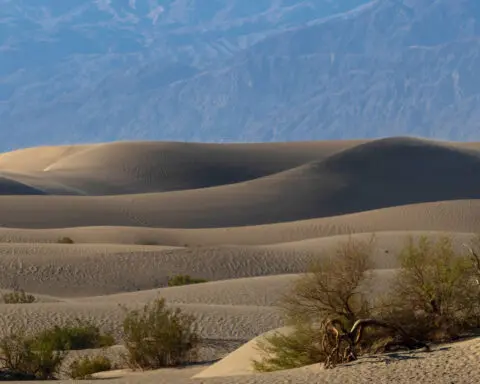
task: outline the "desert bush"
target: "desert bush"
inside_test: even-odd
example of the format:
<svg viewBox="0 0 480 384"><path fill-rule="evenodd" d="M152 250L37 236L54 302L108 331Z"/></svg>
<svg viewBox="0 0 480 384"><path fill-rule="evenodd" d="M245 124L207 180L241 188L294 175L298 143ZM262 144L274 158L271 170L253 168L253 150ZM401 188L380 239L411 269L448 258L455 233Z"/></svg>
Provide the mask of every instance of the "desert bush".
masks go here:
<svg viewBox="0 0 480 384"><path fill-rule="evenodd" d="M14 290L14 291L7 293L6 293L2 295L2 299L5 304L27 304L34 303L36 300L35 296L31 294L27 294L24 290Z"/></svg>
<svg viewBox="0 0 480 384"><path fill-rule="evenodd" d="M389 292L384 300L379 316L391 323L402 327L407 333L420 340L431 342L448 341L459 337L479 326L480 312L480 286L477 279L480 269L476 268L477 262L473 253L456 254L450 238L444 237L435 242L422 237L417 243L410 238L408 243L399 257L401 268Z"/></svg>
<svg viewBox="0 0 480 384"><path fill-rule="evenodd" d="M112 365L111 360L104 356L100 356L90 357L87 356L82 358L75 360L69 365L69 369L68 374L72 379L89 379L95 373L99 372L108 371L112 369Z"/></svg>
<svg viewBox="0 0 480 384"><path fill-rule="evenodd" d="M314 263L310 266L309 271L296 281L291 291L283 296L280 306L285 314L287 323L293 327L293 332L289 334L282 334L276 333L266 337L265 342L259 343L258 347L262 356L260 360L253 361L254 370L267 371L295 368L325 361L334 346L330 346L326 341L331 341L326 330L326 322L332 319L338 320L343 327L352 327L357 319L370 316L371 305L367 298L370 277L368 271L371 267L371 254L373 243L373 238L367 242L350 239L340 245L332 255Z"/></svg>
<svg viewBox="0 0 480 384"><path fill-rule="evenodd" d="M134 242L135 245L154 246L160 245L158 241L146 239L141 239Z"/></svg>
<svg viewBox="0 0 480 384"><path fill-rule="evenodd" d="M73 244L75 243L74 240L69 237L63 237L59 239L58 238L57 243L62 244Z"/></svg>
<svg viewBox="0 0 480 384"><path fill-rule="evenodd" d="M113 336L109 334L102 333L96 325L83 321L77 319L76 321L64 326L59 326L57 325L52 328L44 330L37 335L37 339L52 346L58 350L78 350L94 348L102 348L110 346L114 344L115 340Z"/></svg>
<svg viewBox="0 0 480 384"><path fill-rule="evenodd" d="M371 243L349 241L340 246L333 258L327 258L313 266L310 271L298 280L291 291L284 298L281 306L288 320L296 330L290 335L276 335L269 337L259 347L262 353L262 360L254 362L254 368L261 371L293 368L315 363L324 362L327 367L354 360L364 353L381 352L399 348L414 349L423 347L428 349L428 343L453 340L469 333L480 326L480 257L471 247L468 254L456 254L449 238L443 238L435 242L422 238L417 242L410 239L399 256L400 269L393 282L389 291L378 300L374 300L369 294Z"/></svg>
<svg viewBox="0 0 480 384"><path fill-rule="evenodd" d="M179 309L172 309L167 307L164 299L157 299L153 303L145 305L142 310L131 310L127 312L123 325L124 340L127 351L127 364L134 369L155 369L166 367L183 365L192 361L195 356L196 349L200 340L196 330L193 316L184 313Z"/></svg>
<svg viewBox="0 0 480 384"><path fill-rule="evenodd" d="M337 318L350 327L357 319L370 315L370 304L367 299L370 277L367 273L371 267L371 255L373 243L373 238L369 241L356 241L351 239L341 244L330 257L324 259L311 264L309 271L297 280L292 290L283 296L280 306L284 311L289 321L294 323L303 322L318 322L328 318Z"/></svg>
<svg viewBox="0 0 480 384"><path fill-rule="evenodd" d="M318 336L323 331L320 327L305 323L299 323L292 329L292 333L273 332L272 334L265 336L264 340L260 340L257 344L257 348L261 354L261 358L253 360L253 369L260 372L268 372L286 369L291 369L300 367L323 361L326 359L325 351L320 342Z"/></svg>
<svg viewBox="0 0 480 384"><path fill-rule="evenodd" d="M194 284L203 283L207 282L207 280L199 278L194 278L189 275L176 275L168 279L168 286L171 287L176 286L180 286Z"/></svg>
<svg viewBox="0 0 480 384"><path fill-rule="evenodd" d="M18 332L0 339L0 347L1 353L0 360L3 370L13 377L20 377L43 380L54 379L60 368L65 356L65 352L61 350L57 350L53 345L46 340L26 336L24 332Z"/></svg>

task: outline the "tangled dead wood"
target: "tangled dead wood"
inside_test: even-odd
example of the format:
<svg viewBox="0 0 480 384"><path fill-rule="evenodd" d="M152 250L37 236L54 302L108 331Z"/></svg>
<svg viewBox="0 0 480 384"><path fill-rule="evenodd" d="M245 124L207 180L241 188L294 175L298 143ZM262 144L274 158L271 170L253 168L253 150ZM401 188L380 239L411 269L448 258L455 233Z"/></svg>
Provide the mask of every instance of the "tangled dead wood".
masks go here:
<svg viewBox="0 0 480 384"><path fill-rule="evenodd" d="M341 321L337 319L333 319L326 322L324 326L324 335L322 341L322 346L326 352L328 351L325 363L325 368L332 368L339 364L350 362L358 359L358 349L367 328L374 328L386 330L388 332L382 336L394 336L381 347L382 352L401 347L411 350L422 348L429 350L429 347L424 343L416 340L406 334L401 328L385 322L373 319L361 319L357 320L349 331L345 327Z"/></svg>

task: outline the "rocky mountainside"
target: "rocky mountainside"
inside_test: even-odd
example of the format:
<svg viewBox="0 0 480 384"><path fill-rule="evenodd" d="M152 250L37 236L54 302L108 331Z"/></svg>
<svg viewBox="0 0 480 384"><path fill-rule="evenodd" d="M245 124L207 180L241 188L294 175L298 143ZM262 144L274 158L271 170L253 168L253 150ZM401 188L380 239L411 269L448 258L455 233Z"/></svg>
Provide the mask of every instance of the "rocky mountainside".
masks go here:
<svg viewBox="0 0 480 384"><path fill-rule="evenodd" d="M411 135L463 140L480 139L480 83L476 71L480 64L480 2L472 0L260 0L253 2L234 0L170 0L166 1L116 0L0 0L0 150L49 143L105 141L120 139L138 139L232 141L300 140Z"/></svg>

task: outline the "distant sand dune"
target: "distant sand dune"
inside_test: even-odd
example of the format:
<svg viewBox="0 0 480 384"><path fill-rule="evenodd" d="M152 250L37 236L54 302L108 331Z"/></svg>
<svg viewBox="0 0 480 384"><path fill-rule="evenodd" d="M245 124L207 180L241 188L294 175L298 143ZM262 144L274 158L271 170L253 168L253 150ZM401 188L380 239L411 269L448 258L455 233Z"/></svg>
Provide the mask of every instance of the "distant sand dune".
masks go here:
<svg viewBox="0 0 480 384"><path fill-rule="evenodd" d="M96 195L129 194L170 191L209 187L250 180L279 172L316 160L322 159L332 154L355 145L363 141L337 141L333 142L278 143L266 144L230 144L226 145L212 144L148 142L124 142L64 147L43 147L26 149L0 155L0 171L7 171L17 173L19 178L25 178L28 174L33 184L40 190L46 190L49 194L58 195L71 194L73 190L79 195ZM64 187L55 189L48 188L52 184ZM25 194L21 190L11 194Z"/></svg>
<svg viewBox="0 0 480 384"><path fill-rule="evenodd" d="M228 227L265 224L325 217L416 203L480 198L480 180L476 175L480 173L480 151L461 149L416 139L385 139L358 145L318 161L267 176L243 182L214 187L158 193L87 197L55 196L0 196L0 210L4 213L1 219L3 225L9 227L42 228L82 226L108 226L115 225L130 226L184 228ZM48 223L41 218L49 216Z"/></svg>

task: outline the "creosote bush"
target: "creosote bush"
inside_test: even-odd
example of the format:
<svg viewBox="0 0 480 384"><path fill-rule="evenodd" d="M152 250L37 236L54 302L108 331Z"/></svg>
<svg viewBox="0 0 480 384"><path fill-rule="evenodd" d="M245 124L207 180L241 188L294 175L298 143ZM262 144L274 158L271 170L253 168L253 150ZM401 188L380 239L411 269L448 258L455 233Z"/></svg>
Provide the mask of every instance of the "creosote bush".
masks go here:
<svg viewBox="0 0 480 384"><path fill-rule="evenodd" d="M390 323L402 326L405 331L416 338L431 342L449 341L468 333L480 325L480 286L478 282L480 270L477 266L477 260L474 252L469 252L465 254L456 254L449 238L444 237L435 242L431 242L426 238L422 238L416 243L411 238L399 258L401 265L400 271L383 303L383 307L379 308L379 316Z"/></svg>
<svg viewBox="0 0 480 384"><path fill-rule="evenodd" d="M104 356L100 356L90 357L86 356L86 357L81 358L74 361L70 364L68 374L72 379L87 379L91 378L94 373L108 371L112 369L112 365L111 360Z"/></svg>
<svg viewBox="0 0 480 384"><path fill-rule="evenodd" d="M39 333L36 337L43 342L47 343L57 350L78 350L96 348L104 348L115 344L115 340L113 336L109 334L102 333L96 325L83 321L77 319L76 321L64 326L54 326L53 328L47 329Z"/></svg>
<svg viewBox="0 0 480 384"><path fill-rule="evenodd" d="M14 290L14 291L7 293L6 293L2 295L2 299L5 304L27 304L34 303L36 300L35 296L31 294L27 294L24 290Z"/></svg>
<svg viewBox="0 0 480 384"><path fill-rule="evenodd" d="M325 360L326 356L325 352L318 340L318 334L322 332L320 327L307 323L299 323L292 329L292 333L287 333L275 332L258 342L258 347L267 357L263 359L253 361L253 366L256 371L265 372L270 372L278 370L296 368Z"/></svg>
<svg viewBox="0 0 480 384"><path fill-rule="evenodd" d="M156 369L164 367L178 366L190 363L195 356L196 349L200 340L192 316L184 313L179 309L172 309L167 307L164 299L157 299L153 303L145 305L142 310L133 310L127 311L123 326L124 342L127 349L127 364L134 369Z"/></svg>
<svg viewBox="0 0 480 384"><path fill-rule="evenodd" d="M31 336L26 336L24 332L18 332L0 339L0 349L1 351L0 360L3 370L7 372L13 378L19 378L44 380L55 379L66 354L64 350L58 350L47 340Z"/></svg>
<svg viewBox="0 0 480 384"><path fill-rule="evenodd" d="M169 287L186 285L203 283L207 282L207 280L199 278L194 278L189 275L176 275L168 279L168 285Z"/></svg>
<svg viewBox="0 0 480 384"><path fill-rule="evenodd" d="M400 268L388 292L376 299L369 291L371 282L370 267L373 242L358 242L351 239L342 245L333 256L313 265L309 272L299 279L290 293L283 298L282 305L287 321L294 329L292 333L285 335L275 334L266 337L265 342L258 345L263 355L262 359L253 362L255 369L261 371L285 369L323 362L327 368L356 359L363 354L389 351L399 349L429 349L428 344L453 340L470 334L480 326L480 258L471 247L467 253L457 255L448 237L434 242L422 237L418 242L410 240L398 257Z"/></svg>

